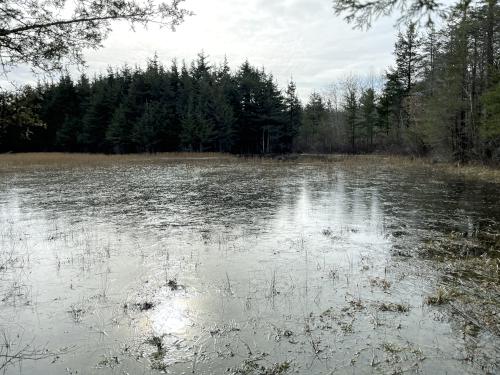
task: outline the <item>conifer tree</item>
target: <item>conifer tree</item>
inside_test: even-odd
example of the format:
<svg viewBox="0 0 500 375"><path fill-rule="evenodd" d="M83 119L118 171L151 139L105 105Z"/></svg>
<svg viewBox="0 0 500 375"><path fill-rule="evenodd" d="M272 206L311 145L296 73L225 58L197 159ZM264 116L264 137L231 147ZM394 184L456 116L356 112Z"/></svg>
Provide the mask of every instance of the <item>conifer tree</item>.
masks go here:
<svg viewBox="0 0 500 375"><path fill-rule="evenodd" d="M351 151L356 153L357 149L358 128L359 122L359 113L358 94L356 85L354 81L348 80L346 83L344 98L344 105L343 105L345 113L346 123L348 129L350 141Z"/></svg>
<svg viewBox="0 0 500 375"><path fill-rule="evenodd" d="M405 91L405 95L409 95L417 79L420 76L422 65L421 66L422 57L420 53L422 42L414 23L410 23L407 27L405 33L398 33L398 39L395 45L396 68L397 72Z"/></svg>
<svg viewBox="0 0 500 375"><path fill-rule="evenodd" d="M366 142L372 150L374 143L374 138L375 128L377 121L377 113L375 99L375 93L372 88L368 88L362 92L361 97L359 103L361 120L360 125L364 132L366 138Z"/></svg>
<svg viewBox="0 0 500 375"><path fill-rule="evenodd" d="M296 92L296 84L292 81L290 81L287 88L284 100L285 112L286 119L283 122L282 136L280 144L281 144L281 152L290 152L293 148L293 142L299 131L302 121L302 107Z"/></svg>

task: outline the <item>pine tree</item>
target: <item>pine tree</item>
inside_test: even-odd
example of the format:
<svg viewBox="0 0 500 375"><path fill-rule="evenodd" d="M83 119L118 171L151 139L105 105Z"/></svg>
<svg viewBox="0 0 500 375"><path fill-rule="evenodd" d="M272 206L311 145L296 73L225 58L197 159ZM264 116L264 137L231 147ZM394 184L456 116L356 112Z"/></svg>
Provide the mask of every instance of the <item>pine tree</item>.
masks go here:
<svg viewBox="0 0 500 375"><path fill-rule="evenodd" d="M290 81L287 88L284 100L285 112L286 117L283 123L282 136L280 143L282 152L292 152L293 142L299 131L302 121L302 107L300 101L297 96L295 82Z"/></svg>
<svg viewBox="0 0 500 375"><path fill-rule="evenodd" d="M130 70L126 68L119 73L109 71L107 77L99 77L92 83L91 92L82 122L82 128L78 137L78 141L80 149L86 152L106 152L111 151L112 146L106 138L106 134L111 123L113 115L129 88L132 78Z"/></svg>
<svg viewBox="0 0 500 375"><path fill-rule="evenodd" d="M158 152L162 139L162 133L165 127L165 122L167 118L165 108L160 102L154 101L150 103L148 101L144 107L144 111L140 119L135 124L132 131L132 139L138 150L148 152Z"/></svg>
<svg viewBox="0 0 500 375"><path fill-rule="evenodd" d="M410 23L407 27L406 31L404 34L400 32L398 35L398 39L395 45L396 68L397 72L405 91L405 95L409 95L415 83L421 72L421 65L422 57L420 53L420 49L422 45L422 41L417 31L415 23Z"/></svg>
<svg viewBox="0 0 500 375"><path fill-rule="evenodd" d="M363 129L367 142L371 150L374 145L374 129L378 120L377 117L377 113L375 101L375 91L371 88L367 88L369 89L363 91L359 102L360 116L361 118L360 123L360 127Z"/></svg>
<svg viewBox="0 0 500 375"><path fill-rule="evenodd" d="M215 80L213 98L213 117L217 141L217 145L216 150L220 152L230 152L234 144L235 130L234 132L235 122L235 117L233 107L236 87L230 71L227 59L225 59L221 67L215 73Z"/></svg>
<svg viewBox="0 0 500 375"><path fill-rule="evenodd" d="M324 130L328 123L328 112L322 96L315 92L310 95L309 100L304 109L303 114L303 119L297 139L297 146L300 151L304 151L322 152L324 144Z"/></svg>
<svg viewBox="0 0 500 375"><path fill-rule="evenodd" d="M76 85L74 85L74 96L68 98L68 105L71 111L70 113L66 113L64 120L60 127L56 133L56 146L60 149L66 151L74 152L79 150L79 139L83 125L83 117L86 112L90 95L90 83L88 79L85 75L82 75Z"/></svg>
<svg viewBox="0 0 500 375"><path fill-rule="evenodd" d="M42 121L47 125L41 140L44 151L48 151L61 150L68 145L58 143L58 131L62 128L67 128L63 131L67 134L74 134L79 125L78 121L79 103L75 86L71 78L68 74L63 74L58 83L47 85L44 90L47 95L42 95L43 99L41 105L39 114ZM74 144L71 140L69 143Z"/></svg>
<svg viewBox="0 0 500 375"><path fill-rule="evenodd" d="M386 81L382 92L377 103L378 122L377 123L378 128L389 138L391 134L395 135L390 139L391 143L395 139L398 143L400 140L400 131L402 120L402 104L404 93L404 88L397 72L398 71L390 70L386 72Z"/></svg>
<svg viewBox="0 0 500 375"><path fill-rule="evenodd" d="M350 144L352 152L357 152L357 147L358 127L359 122L358 115L359 117L358 109L357 87L353 82L349 82L346 86L346 90L344 96L344 103L343 107L345 112L346 124L349 132Z"/></svg>

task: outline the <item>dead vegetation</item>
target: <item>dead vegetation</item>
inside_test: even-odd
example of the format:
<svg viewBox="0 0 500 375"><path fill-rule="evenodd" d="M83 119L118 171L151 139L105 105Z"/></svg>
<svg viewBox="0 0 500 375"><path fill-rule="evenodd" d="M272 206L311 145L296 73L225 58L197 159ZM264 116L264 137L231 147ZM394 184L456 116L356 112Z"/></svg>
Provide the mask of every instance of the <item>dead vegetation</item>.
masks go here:
<svg viewBox="0 0 500 375"><path fill-rule="evenodd" d="M433 306L442 306L448 309L452 315L460 321L462 326L467 327L464 332L477 334L477 329L500 336L500 226L492 220L487 220L479 223L472 231L464 232L453 230L441 237L427 242L422 252L423 257L436 261L438 267L443 274L439 284L433 293L425 298L424 303Z"/></svg>
<svg viewBox="0 0 500 375"><path fill-rule="evenodd" d="M5 374L8 368L17 365L21 366L24 361L37 361L45 359L51 359L54 364L61 356L68 353L75 348L69 348L69 347L54 351L51 350L46 347L38 347L33 341L25 343L22 339L22 335L18 335L14 338L10 338L6 332L2 330L0 345L0 372Z"/></svg>
<svg viewBox="0 0 500 375"><path fill-rule="evenodd" d="M167 287L172 291L176 291L182 289L184 289L184 286L178 283L176 279L175 279L168 280L167 285Z"/></svg>
<svg viewBox="0 0 500 375"><path fill-rule="evenodd" d="M403 342L412 339L410 332L420 311L421 281L429 293L424 299L426 313L432 309L436 317L445 317L447 312L458 321L457 347L462 334L479 343L484 332L498 333L498 250L499 241L494 226L481 227L466 233L455 229L443 236L433 235L421 252L414 251L422 242L414 242L415 228L398 223L395 227L377 226L377 233L393 246L401 245L401 251L409 250L414 258L410 260L392 256L362 238L368 228L356 223L321 222L300 237L287 242L273 242L260 235L260 228L250 225L248 233L234 234L228 225L222 235L205 223L198 234L195 225L188 226L190 235L182 239L195 251L176 253L176 247L153 246L148 251L146 240L138 227L130 253L145 265L146 275L132 295L118 295L112 286L117 273L106 276L91 291L107 298L95 299L95 306L86 304L64 305L62 311L80 324L74 326L80 330L92 325L91 332L103 332L114 340L113 331L95 329L97 319L106 324L147 326L147 321L160 315L167 328L154 328L155 335L146 340L140 335L137 347L121 354L142 361L146 358L153 369L164 372L187 372L188 365L205 371L207 365L234 374L274 375L301 372L310 357L316 362L343 362L338 347L347 352L346 363L356 371L368 363L380 373L400 373L416 371L423 357L413 344ZM55 254L57 272L67 272L71 266L90 276L98 264L116 261L127 241L110 241L104 247L99 236L90 242L84 237L57 228L42 237L52 247L71 248L77 240L80 251L65 255L59 249ZM423 280L414 264L426 259L440 271L431 274L441 276L433 292L434 281ZM207 298L209 315L192 318L194 311L184 311L184 300ZM124 367L124 358L111 355L102 357L102 350L92 363L100 368ZM203 273L215 253L217 264L238 255L238 262L219 268L217 277ZM223 163L255 163L258 169L287 160L230 158ZM106 163L110 165L120 158L136 163L146 162L147 156L112 156ZM313 204L325 202L311 194L308 214L320 212ZM116 316L101 318L102 310L115 303ZM273 349L297 356L293 363L274 353ZM177 338L170 328L188 330L188 337ZM260 259L260 242L274 250ZM81 285L72 284L80 279L71 279L70 293L81 293ZM330 160L324 158L317 163L352 163L348 159ZM213 209L212 202L199 201L200 217L207 206ZM359 249L349 245L350 237L359 237ZM22 292L17 286L9 300L2 302L14 301ZM5 262L0 271L9 272L15 263ZM374 338L369 349L363 339L368 335ZM200 200L204 192L201 188L192 198ZM267 200L266 213L276 208ZM233 313L240 314L242 320L232 321ZM193 304L191 308L203 310L204 304ZM191 283L187 290L177 279ZM403 294L408 291L415 292L416 299ZM362 209L369 207L370 200L362 201ZM147 201L154 199L154 192L148 192ZM318 251L316 240L326 247ZM168 162L169 158L162 159L157 155L157 162ZM201 158L188 163L206 163ZM401 340L382 345L383 340ZM359 159L348 166L358 167ZM275 314L284 321L272 320ZM440 326L437 321L426 326ZM265 350L270 356L259 356ZM220 304L213 303L214 294ZM298 157L293 163L302 163ZM329 180L337 177L327 174ZM205 284L197 283L200 277ZM179 307L174 300L179 297Z"/></svg>
<svg viewBox="0 0 500 375"><path fill-rule="evenodd" d="M98 364L98 368L109 368L113 369L114 368L118 365L120 364L120 360L118 356L104 356L104 357Z"/></svg>
<svg viewBox="0 0 500 375"><path fill-rule="evenodd" d="M152 336L146 340L146 343L151 346L155 349L150 355L149 357L151 361L151 368L157 370L162 371L166 371L167 367L164 361L167 351L164 345L163 340L163 336Z"/></svg>
<svg viewBox="0 0 500 375"><path fill-rule="evenodd" d="M87 312L85 308L84 308L82 304L72 304L69 309L68 312L75 323L80 323Z"/></svg>
<svg viewBox="0 0 500 375"><path fill-rule="evenodd" d="M146 302L138 303L137 302L134 306L140 310L141 311L147 311L152 309L155 307L154 303L147 301ZM128 306L126 305L125 305L126 307Z"/></svg>
<svg viewBox="0 0 500 375"><path fill-rule="evenodd" d="M381 278L377 277L375 278L371 278L370 280L370 284L372 287L376 287L382 289L383 291L387 291L391 287L392 283L386 279L385 278Z"/></svg>
<svg viewBox="0 0 500 375"><path fill-rule="evenodd" d="M410 309L409 305L400 303L394 303L390 302L384 303L384 302L376 305L379 311L385 312L389 312L404 313L408 312Z"/></svg>
<svg viewBox="0 0 500 375"><path fill-rule="evenodd" d="M386 369L385 373L398 374L402 374L412 372L420 372L418 370L421 362L423 362L426 358L421 348L418 347L410 343L403 344L392 342L384 342L380 348L384 355L384 360L383 364Z"/></svg>
<svg viewBox="0 0 500 375"><path fill-rule="evenodd" d="M202 163L217 160L234 160L235 157L227 154L211 153L187 153L179 152L177 153L137 154L132 154L118 155L65 153L30 153L8 154L0 154L0 172L13 171L25 169L62 168L80 168L117 165L149 163L147 164L175 162L178 161Z"/></svg>
<svg viewBox="0 0 500 375"><path fill-rule="evenodd" d="M426 304L431 305L442 305L454 300L458 295L457 291L447 289L443 287L439 287L435 293L434 295L427 296L425 300Z"/></svg>
<svg viewBox="0 0 500 375"><path fill-rule="evenodd" d="M135 162L140 163L146 162L151 163L174 161L189 161L198 162L219 160L237 162L266 163L329 163L340 164L351 167L401 168L416 167L427 168L433 174L440 174L444 173L466 179L474 179L500 183L500 169L493 167L477 164L462 164L441 162L437 163L432 158L417 158L409 156L387 155L302 154L282 156L245 156L239 157L234 155L217 153L205 153L174 152L170 153L110 155L96 154L48 153L34 153L0 154L0 172L22 168L65 167L81 167L127 163Z"/></svg>
<svg viewBox="0 0 500 375"><path fill-rule="evenodd" d="M287 361L276 363L266 366L260 363L266 355L262 355L254 358L250 358L243 361L239 368L231 369L229 373L233 375L283 375L288 373L292 370L291 366L291 362Z"/></svg>

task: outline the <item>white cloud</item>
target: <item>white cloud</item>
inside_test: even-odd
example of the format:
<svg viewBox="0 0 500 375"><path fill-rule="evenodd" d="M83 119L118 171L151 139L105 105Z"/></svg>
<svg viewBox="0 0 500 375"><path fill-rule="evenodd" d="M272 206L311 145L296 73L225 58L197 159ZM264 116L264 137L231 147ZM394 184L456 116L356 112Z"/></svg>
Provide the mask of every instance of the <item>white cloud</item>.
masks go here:
<svg viewBox="0 0 500 375"><path fill-rule="evenodd" d="M371 71L379 72L392 62L392 53L396 32L393 27L393 19L381 19L368 31L354 30L341 19L333 14L331 0L187 0L184 5L196 14L188 19L175 32L151 26L147 30L139 29L134 32L125 24L117 24L104 44L104 48L87 52L86 57L90 72L104 72L107 66L144 64L145 60L157 53L161 61L168 64L172 58L192 60L202 49L209 55L212 62L220 63L226 54L233 69L248 58L252 64L265 67L268 72L272 72L279 84L284 87L291 76L296 80L301 97L306 98L314 90L320 90L336 79L350 73L367 74ZM25 81L27 77L26 73L15 70L9 78Z"/></svg>

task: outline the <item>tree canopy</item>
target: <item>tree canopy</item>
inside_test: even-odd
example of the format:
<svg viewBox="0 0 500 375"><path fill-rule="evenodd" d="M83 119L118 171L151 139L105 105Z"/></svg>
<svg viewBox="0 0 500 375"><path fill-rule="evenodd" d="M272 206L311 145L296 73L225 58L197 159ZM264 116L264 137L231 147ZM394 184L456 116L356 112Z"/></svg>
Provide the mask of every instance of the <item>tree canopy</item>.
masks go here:
<svg viewBox="0 0 500 375"><path fill-rule="evenodd" d="M334 10L337 15L343 15L345 20L358 28L367 28L371 26L374 21L381 17L390 15L396 12L400 13L398 20L399 24L409 23L424 18L428 24L433 24L433 18L437 15L444 15L443 3L435 0L333 0Z"/></svg>
<svg viewBox="0 0 500 375"><path fill-rule="evenodd" d="M17 151L124 152L193 151L211 151L245 153L272 153L292 151L294 138L300 125L301 107L293 81L284 95L277 86L273 77L262 69L255 68L247 60L234 72L230 71L226 62L219 66L214 66L207 60L207 56L202 53L189 65L183 63L180 69L175 61L168 68L154 58L149 61L145 69L135 68L110 69L106 75L98 76L91 80L83 75L76 81L64 73L57 82L25 88L16 93L6 92L0 95L0 151Z"/></svg>
<svg viewBox="0 0 500 375"><path fill-rule="evenodd" d="M83 49L88 48L98 48L110 33L112 21L125 20L133 27L138 25L145 26L152 23L173 28L179 25L190 12L181 7L183 0L172 0L158 3L152 0L75 0L71 2L64 0L1 0L0 5L0 63L4 72L20 64L26 64L36 70L49 71L60 70L65 63L83 64Z"/></svg>

